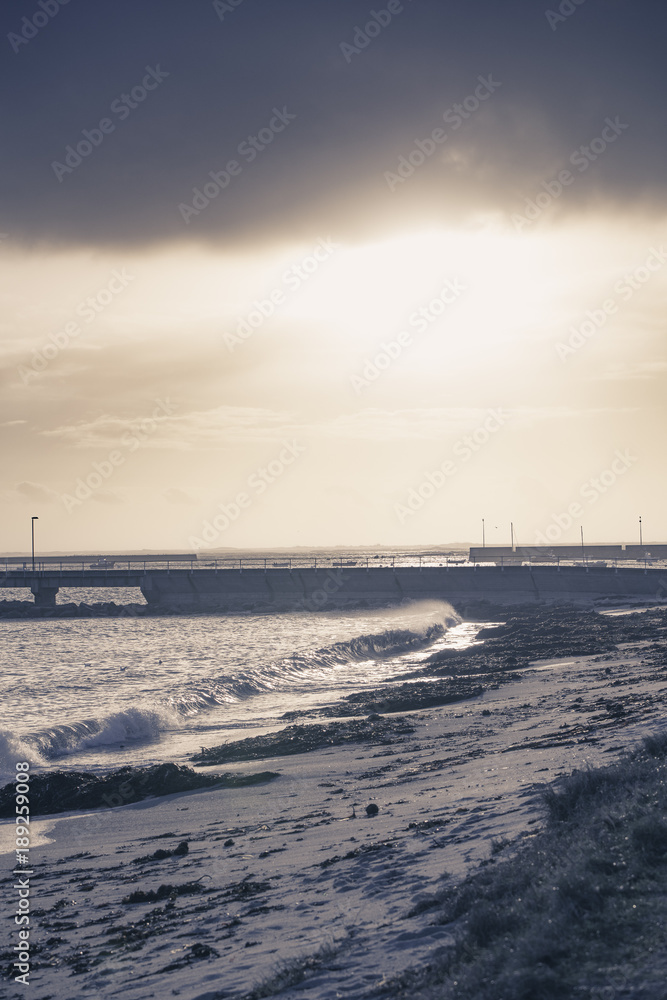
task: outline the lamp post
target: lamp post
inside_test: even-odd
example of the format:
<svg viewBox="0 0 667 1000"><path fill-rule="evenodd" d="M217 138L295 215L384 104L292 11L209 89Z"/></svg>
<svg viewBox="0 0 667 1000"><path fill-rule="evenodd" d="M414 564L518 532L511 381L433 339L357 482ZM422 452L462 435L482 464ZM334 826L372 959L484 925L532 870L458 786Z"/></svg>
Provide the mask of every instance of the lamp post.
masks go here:
<svg viewBox="0 0 667 1000"><path fill-rule="evenodd" d="M643 517L639 516L639 531L640 547L644 546L643 545L642 526L642 518Z"/></svg>
<svg viewBox="0 0 667 1000"><path fill-rule="evenodd" d="M34 522L38 519L38 516L31 516L31 527L32 549L32 571L35 572L35 549L34 526Z"/></svg>
<svg viewBox="0 0 667 1000"><path fill-rule="evenodd" d="M486 519L482 518L482 531L483 549L485 546L485 520Z"/></svg>
<svg viewBox="0 0 667 1000"><path fill-rule="evenodd" d="M585 566L585 556L584 537L584 533L583 524L580 528L581 536L582 559L582 561Z"/></svg>

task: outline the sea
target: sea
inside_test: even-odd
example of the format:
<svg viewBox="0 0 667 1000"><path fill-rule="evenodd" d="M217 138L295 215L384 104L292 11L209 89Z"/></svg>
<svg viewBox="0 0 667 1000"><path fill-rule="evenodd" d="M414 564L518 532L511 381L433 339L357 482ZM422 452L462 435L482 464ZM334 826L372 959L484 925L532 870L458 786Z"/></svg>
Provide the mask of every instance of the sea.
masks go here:
<svg viewBox="0 0 667 1000"><path fill-rule="evenodd" d="M35 772L60 769L105 773L124 765L141 766L168 761L184 764L203 748L285 727L284 713L302 709L315 710L352 693L371 689L413 671L437 650L470 646L485 623L464 622L446 602L428 601L382 610L149 616L0 620L0 699L4 710L0 724L0 785L11 779L17 760L29 760ZM71 599L88 603L137 601L137 592L95 591L59 594L59 604Z"/></svg>

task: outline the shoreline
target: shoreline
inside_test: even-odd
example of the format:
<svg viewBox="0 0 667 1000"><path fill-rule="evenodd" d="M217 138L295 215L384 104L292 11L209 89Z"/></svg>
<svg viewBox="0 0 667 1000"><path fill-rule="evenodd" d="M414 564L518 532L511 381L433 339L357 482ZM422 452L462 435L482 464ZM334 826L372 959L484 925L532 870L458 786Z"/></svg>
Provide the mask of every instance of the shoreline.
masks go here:
<svg viewBox="0 0 667 1000"><path fill-rule="evenodd" d="M569 605L546 608L525 605L505 613L500 622L477 625L474 640L465 646L429 646L443 631L434 625L421 639L410 635L409 649L424 651L417 662L388 679L364 684L355 692L342 696L334 688L273 718L246 724L252 735L240 740L238 727L224 727L216 736L226 741L218 748L204 747L197 754L194 746L174 759L161 755L149 764L129 763L121 758L106 767L87 768L85 759L73 767L69 757L56 757L33 774L32 815L104 806L110 794L124 802L185 790L207 782L193 773L163 775L157 765L185 772L183 765L212 766L235 760L251 761L350 742L391 740L390 715L470 700L517 677L516 671L533 659L559 655L582 655L613 650L619 642L648 634L663 635L667 629L667 614L655 609L642 614L603 615ZM9 815L11 786L0 789L0 816ZM63 800L57 808L53 804L59 794ZM401 633L403 653L408 648Z"/></svg>

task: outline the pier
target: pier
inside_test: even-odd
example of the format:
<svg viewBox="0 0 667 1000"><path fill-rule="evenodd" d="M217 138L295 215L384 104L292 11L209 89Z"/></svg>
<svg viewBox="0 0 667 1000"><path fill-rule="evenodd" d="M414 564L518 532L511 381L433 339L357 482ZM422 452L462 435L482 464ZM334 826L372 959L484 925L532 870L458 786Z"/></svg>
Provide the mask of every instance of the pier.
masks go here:
<svg viewBox="0 0 667 1000"><path fill-rule="evenodd" d="M567 565L484 565L443 561L436 565L419 557L387 556L362 560L329 558L301 559L127 559L123 564L115 557L108 557L109 565L101 566L99 562L39 561L33 570L29 560L0 568L1 588L27 588L33 593L36 607L55 608L59 589L139 588L151 609L178 612L256 612L383 607L416 600L446 600L458 609L485 601L497 604L568 601L585 602L607 598L640 598L650 602L667 600L667 570L655 566Z"/></svg>

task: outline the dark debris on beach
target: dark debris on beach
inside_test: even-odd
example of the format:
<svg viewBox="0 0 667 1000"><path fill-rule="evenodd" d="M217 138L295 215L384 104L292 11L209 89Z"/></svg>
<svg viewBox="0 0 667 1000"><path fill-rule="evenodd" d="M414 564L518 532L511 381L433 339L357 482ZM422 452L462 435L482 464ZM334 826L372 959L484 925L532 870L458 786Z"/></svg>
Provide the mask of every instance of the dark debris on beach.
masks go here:
<svg viewBox="0 0 667 1000"><path fill-rule="evenodd" d="M484 641L484 654L486 658L513 657L520 661L561 657L592 655L612 651L619 643L665 638L667 634L667 609L663 607L616 616L599 614L600 609L581 608L571 604L540 605L531 604L512 607L489 606L484 621L498 621L498 625L480 630L477 638ZM443 651L434 655L429 662L432 666L440 664L448 666L453 662L466 661L471 655L474 660L479 651L474 647L461 651Z"/></svg>
<svg viewBox="0 0 667 1000"><path fill-rule="evenodd" d="M450 704L480 696L485 688L481 684L456 678L444 680L429 680L400 684L395 682L369 692L360 692L347 696L341 701L333 705L311 710L289 712L284 715L284 719L294 719L311 715L323 717L346 717L379 713L391 713L416 710Z"/></svg>
<svg viewBox="0 0 667 1000"><path fill-rule="evenodd" d="M373 718L332 723L327 725L292 725L278 732L244 739L204 750L190 759L201 766L264 759L268 757L289 756L324 748L362 742L367 744L394 745L404 736L412 734L414 729L405 718L389 719L377 716Z"/></svg>
<svg viewBox="0 0 667 1000"><path fill-rule="evenodd" d="M254 774L202 775L185 766L172 763L164 763L141 768L126 766L102 776L86 772L57 771L34 775L30 782L30 806L32 815L44 815L82 809L110 808L139 801L151 796L161 796L210 787L237 787L271 781L279 775L271 771ZM0 818L13 818L15 811L15 784L7 784L0 791Z"/></svg>

